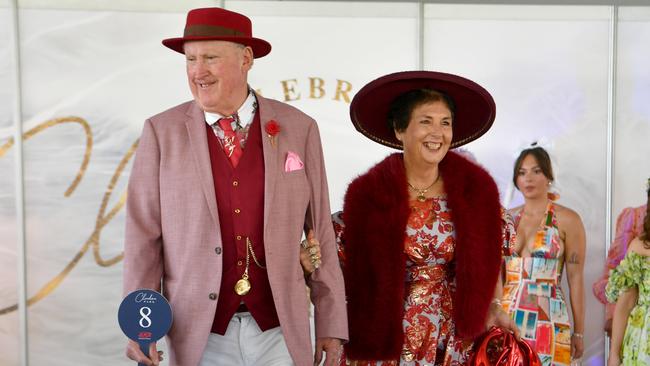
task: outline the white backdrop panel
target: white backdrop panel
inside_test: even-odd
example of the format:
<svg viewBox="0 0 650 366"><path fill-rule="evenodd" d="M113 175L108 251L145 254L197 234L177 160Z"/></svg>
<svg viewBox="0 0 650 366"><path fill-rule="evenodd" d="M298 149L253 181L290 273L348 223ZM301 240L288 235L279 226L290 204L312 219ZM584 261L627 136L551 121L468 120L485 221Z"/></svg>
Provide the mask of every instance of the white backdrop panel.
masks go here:
<svg viewBox="0 0 650 366"><path fill-rule="evenodd" d="M619 10L619 22L618 85L616 117L615 142L614 198L613 209L614 219L626 207L635 207L646 203L647 197L645 193L647 179L650 177L650 145L648 141L650 136L650 70L648 63L650 56L650 8L626 7Z"/></svg>
<svg viewBox="0 0 650 366"><path fill-rule="evenodd" d="M0 101L0 164L0 309L4 303L16 303L18 298L17 287L18 280L17 267L17 249L15 191L15 155L9 147L13 133L15 97L15 77L12 26L13 22L8 0L0 0ZM17 313L0 316L0 364L4 365L3 358L18 360L19 347L18 330L19 326Z"/></svg>
<svg viewBox="0 0 650 366"><path fill-rule="evenodd" d="M31 364L69 365L74 364L118 364L124 362L123 351L125 342L116 322L116 313L121 297L121 262L112 265L100 264L121 254L123 246L123 210L118 210L114 219L104 219L116 204L125 187L127 175L118 176L112 192L107 189L120 161L137 138L145 117L186 98L173 90L183 91L187 88L183 79L166 77L175 65L158 43L170 24L183 23L184 14L129 13L123 12L23 9L20 13L24 122L24 132L53 123L26 141L24 145L27 242L27 283L29 296L40 300L28 309ZM0 364L16 365L11 353L0 352ZM71 195L63 196L77 175L82 177ZM16 312L0 317L0 329L4 329ZM57 119L70 120L71 116L85 123L56 123ZM80 170L88 146L90 152L88 166ZM3 298L0 308L11 306L15 301ZM0 337L11 339L16 336L2 332ZM108 208L98 217L103 201ZM96 244L97 258L93 258L92 244Z"/></svg>

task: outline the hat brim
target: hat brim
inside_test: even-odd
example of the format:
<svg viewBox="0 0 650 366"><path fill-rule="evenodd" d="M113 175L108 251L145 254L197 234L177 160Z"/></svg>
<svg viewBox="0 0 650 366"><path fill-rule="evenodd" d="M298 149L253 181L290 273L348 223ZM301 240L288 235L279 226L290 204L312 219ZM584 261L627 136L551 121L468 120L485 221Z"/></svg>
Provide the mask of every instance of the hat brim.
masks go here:
<svg viewBox="0 0 650 366"><path fill-rule="evenodd" d="M162 44L167 47L184 55L184 49L183 47L184 43L194 41L200 41L219 40L242 44L246 46L250 46L252 49L254 58L260 58L265 56L271 52L271 45L267 41L257 38L252 37L230 36L192 36L194 37L171 38L162 40Z"/></svg>
<svg viewBox="0 0 650 366"><path fill-rule="evenodd" d="M354 97L350 106L350 117L356 129L370 139L383 145L402 150L402 144L396 137L394 131L389 127L387 122L390 105L398 96L408 91L425 88L437 90L447 94L453 101L456 107L453 124L453 136L450 148L458 147L475 140L487 132L492 125L496 115L496 105L491 95L484 88L472 81L456 75L438 72L424 71L406 71L383 76L365 85Z"/></svg>

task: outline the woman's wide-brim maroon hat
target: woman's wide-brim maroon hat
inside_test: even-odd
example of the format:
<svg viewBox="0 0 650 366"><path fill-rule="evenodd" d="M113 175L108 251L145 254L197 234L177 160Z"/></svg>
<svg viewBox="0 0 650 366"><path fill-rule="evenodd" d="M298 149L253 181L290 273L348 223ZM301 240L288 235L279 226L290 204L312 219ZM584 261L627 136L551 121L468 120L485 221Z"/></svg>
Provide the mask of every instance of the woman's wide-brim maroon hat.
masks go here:
<svg viewBox="0 0 650 366"><path fill-rule="evenodd" d="M271 50L271 46L267 41L257 38L252 37L252 25L249 18L241 14L220 8L200 8L188 11L183 37L164 39L162 42L165 46L179 53L184 53L183 46L185 42L215 40L227 41L241 44L252 47L254 58L259 58L268 54Z"/></svg>
<svg viewBox="0 0 650 366"><path fill-rule="evenodd" d="M489 130L493 123L496 113L496 107L493 98L484 88L472 81L456 75L446 73L427 71L408 71L389 74L381 77L365 85L354 97L350 106L350 117L356 129L371 140L392 148L402 149L402 144L396 137L394 131L388 124L388 114L391 103L400 95L411 90L427 88L436 90L447 94L453 101L455 108L451 148L459 147L477 139Z"/></svg>

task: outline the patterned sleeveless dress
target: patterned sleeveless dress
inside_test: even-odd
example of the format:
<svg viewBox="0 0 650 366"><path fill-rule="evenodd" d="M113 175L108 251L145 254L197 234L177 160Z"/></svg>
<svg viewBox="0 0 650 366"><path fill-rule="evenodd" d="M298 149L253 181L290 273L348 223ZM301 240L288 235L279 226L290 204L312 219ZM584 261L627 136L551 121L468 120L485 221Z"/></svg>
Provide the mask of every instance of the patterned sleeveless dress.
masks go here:
<svg viewBox="0 0 650 366"><path fill-rule="evenodd" d="M566 301L561 288L561 280L564 261L564 244L561 240L555 215L555 205L549 201L544 218L535 235L531 256L522 258L516 252L506 258L506 282L504 286L502 303L504 308L512 317L520 330L522 338L536 350L543 365L571 365L571 328ZM521 217L521 210L515 213L515 227L518 227Z"/></svg>
<svg viewBox="0 0 650 366"><path fill-rule="evenodd" d="M445 196L426 199L423 203L413 199L409 204L411 211L407 224L404 251L407 255L405 280L406 284L403 325L404 333L404 342L400 360L370 361L349 361L343 356L341 365L368 366L387 366L406 365L413 366L436 365L451 366L464 365L469 362L472 342L459 339L455 334L455 326L452 315L453 311L452 299L456 288L453 266L455 243L454 227ZM335 213L333 217L339 255L343 266L345 264L345 257L342 213ZM504 248L509 248L512 243L514 228L509 218L504 224Z"/></svg>

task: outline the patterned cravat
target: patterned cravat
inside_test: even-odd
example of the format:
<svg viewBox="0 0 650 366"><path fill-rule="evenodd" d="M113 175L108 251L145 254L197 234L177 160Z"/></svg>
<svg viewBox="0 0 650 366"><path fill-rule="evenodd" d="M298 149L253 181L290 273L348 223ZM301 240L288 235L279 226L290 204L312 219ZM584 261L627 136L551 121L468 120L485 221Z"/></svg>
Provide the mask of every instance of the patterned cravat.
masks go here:
<svg viewBox="0 0 650 366"><path fill-rule="evenodd" d="M220 126L224 132L224 142L223 146L226 154L228 156L233 167L236 167L243 153L239 138L235 132L232 127L232 123L235 120L231 117L225 117L218 120Z"/></svg>

